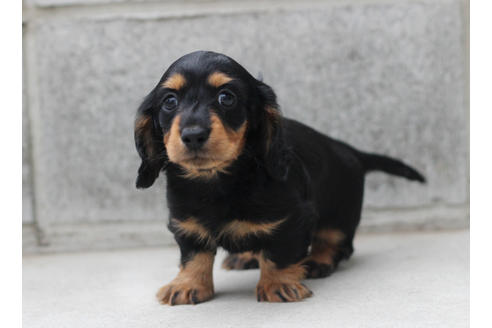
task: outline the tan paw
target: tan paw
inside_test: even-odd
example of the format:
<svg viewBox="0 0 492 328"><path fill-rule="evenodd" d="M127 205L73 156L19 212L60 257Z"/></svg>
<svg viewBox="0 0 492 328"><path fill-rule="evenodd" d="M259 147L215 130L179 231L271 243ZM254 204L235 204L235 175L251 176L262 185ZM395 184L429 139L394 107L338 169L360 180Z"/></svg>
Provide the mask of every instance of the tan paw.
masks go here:
<svg viewBox="0 0 492 328"><path fill-rule="evenodd" d="M156 295L158 301L162 304L174 305L187 304L196 304L207 301L213 297L214 293L213 288L203 286L199 285L176 283L171 282L171 283L160 288Z"/></svg>
<svg viewBox="0 0 492 328"><path fill-rule="evenodd" d="M238 270L255 269L259 267L257 256L251 252L245 252L243 253L229 254L224 260L222 264L222 268L229 270Z"/></svg>
<svg viewBox="0 0 492 328"><path fill-rule="evenodd" d="M296 283L286 283L258 284L256 290L256 294L258 302L293 302L300 301L305 298L312 296L313 293L303 284L298 282Z"/></svg>

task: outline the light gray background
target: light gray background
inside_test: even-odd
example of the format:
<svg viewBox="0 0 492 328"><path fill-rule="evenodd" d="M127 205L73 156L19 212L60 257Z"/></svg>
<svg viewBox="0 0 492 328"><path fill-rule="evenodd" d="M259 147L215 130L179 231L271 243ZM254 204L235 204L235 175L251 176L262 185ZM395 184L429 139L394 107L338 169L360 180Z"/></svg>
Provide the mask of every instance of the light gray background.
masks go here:
<svg viewBox="0 0 492 328"><path fill-rule="evenodd" d="M222 52L234 58L255 75L260 72L277 93L284 113L364 150L375 151L401 158L424 173L430 181L425 186L375 173L368 176L362 226L364 230L450 229L468 226L469 199L468 28L467 0L436 0L252 1L214 1L24 0L23 171L23 218L24 252L94 249L165 244L173 242L165 227L167 218L163 178L150 190L138 191L133 187L139 162L133 141L133 119L138 104L172 62L183 54L200 49Z"/></svg>

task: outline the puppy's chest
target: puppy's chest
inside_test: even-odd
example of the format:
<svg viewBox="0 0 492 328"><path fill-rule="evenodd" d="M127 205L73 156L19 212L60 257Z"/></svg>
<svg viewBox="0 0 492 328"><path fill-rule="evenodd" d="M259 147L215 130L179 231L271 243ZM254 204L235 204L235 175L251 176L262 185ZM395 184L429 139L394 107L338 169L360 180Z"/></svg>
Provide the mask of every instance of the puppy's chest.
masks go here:
<svg viewBox="0 0 492 328"><path fill-rule="evenodd" d="M175 218L171 219L170 226L172 232L186 238L193 239L210 246L221 246L232 251L240 251L253 249L270 240L286 221L286 218L255 220L240 219L240 218L221 221L212 221L197 217L189 217L182 219Z"/></svg>
<svg viewBox="0 0 492 328"><path fill-rule="evenodd" d="M285 190L271 190L271 188L264 188L260 190L256 188L242 189L234 188L227 193L205 192L195 190L186 194L174 192L168 203L171 214L170 228L172 232L181 236L197 240L208 245L221 246L232 251L238 251L249 250L260 247L274 238L277 232L282 229L292 213L291 205L285 204L295 204L294 200L289 198L290 194Z"/></svg>

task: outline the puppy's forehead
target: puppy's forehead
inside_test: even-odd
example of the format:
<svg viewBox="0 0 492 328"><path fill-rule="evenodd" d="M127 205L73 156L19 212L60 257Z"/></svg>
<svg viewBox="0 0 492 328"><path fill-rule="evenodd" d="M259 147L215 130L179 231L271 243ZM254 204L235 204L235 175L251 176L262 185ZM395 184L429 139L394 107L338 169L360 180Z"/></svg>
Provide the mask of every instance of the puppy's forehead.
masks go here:
<svg viewBox="0 0 492 328"><path fill-rule="evenodd" d="M248 80L253 77L240 65L231 58L221 54L210 52L196 52L184 56L173 63L166 72L163 77L162 86L178 90L186 85L197 84L201 84L205 83L216 88L233 80Z"/></svg>

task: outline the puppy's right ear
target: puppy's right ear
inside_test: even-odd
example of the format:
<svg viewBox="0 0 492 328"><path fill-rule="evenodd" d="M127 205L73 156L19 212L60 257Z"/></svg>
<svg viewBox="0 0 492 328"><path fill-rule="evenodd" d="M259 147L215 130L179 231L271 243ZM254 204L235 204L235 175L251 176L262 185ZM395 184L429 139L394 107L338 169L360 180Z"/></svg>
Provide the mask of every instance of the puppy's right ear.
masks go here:
<svg viewBox="0 0 492 328"><path fill-rule="evenodd" d="M152 105L154 99L155 91L152 91L144 100L138 109L135 121L134 132L135 144L142 161L138 171L136 183L136 188L147 188L151 186L157 178L161 170L167 166L168 159L163 139L162 131L159 126L158 120L153 112Z"/></svg>
<svg viewBox="0 0 492 328"><path fill-rule="evenodd" d="M285 181L287 178L293 154L289 146L286 144L282 124L282 120L279 108L276 99L276 95L272 88L261 81L257 81L257 87L259 92L260 106L259 112L261 113L260 124L260 131L262 131L260 139L264 145L260 148L262 155L259 157L263 159L264 166L271 177L280 181Z"/></svg>

